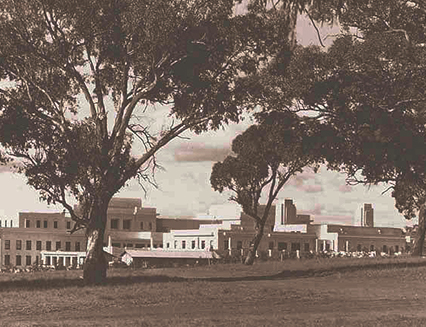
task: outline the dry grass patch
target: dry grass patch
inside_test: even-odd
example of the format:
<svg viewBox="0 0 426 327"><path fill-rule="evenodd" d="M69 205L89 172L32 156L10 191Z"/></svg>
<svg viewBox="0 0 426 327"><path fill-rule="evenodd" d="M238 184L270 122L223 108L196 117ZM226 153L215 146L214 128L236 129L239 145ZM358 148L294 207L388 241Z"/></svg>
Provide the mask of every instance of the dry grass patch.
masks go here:
<svg viewBox="0 0 426 327"><path fill-rule="evenodd" d="M109 271L109 284L99 286L85 286L80 278L81 271L7 275L0 275L1 298L0 325L9 326L231 326L424 326L426 317L422 310L426 302L426 273L425 260L413 259L387 259L353 260L339 259L307 262L297 261L257 263L251 267L240 265L220 265L192 268L178 268L145 270L115 269Z"/></svg>

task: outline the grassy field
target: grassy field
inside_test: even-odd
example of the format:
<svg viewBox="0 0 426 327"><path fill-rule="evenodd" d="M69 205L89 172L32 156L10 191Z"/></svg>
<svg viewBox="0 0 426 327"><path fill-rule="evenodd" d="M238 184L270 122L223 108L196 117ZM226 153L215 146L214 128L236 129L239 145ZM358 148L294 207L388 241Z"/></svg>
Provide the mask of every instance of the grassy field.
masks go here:
<svg viewBox="0 0 426 327"><path fill-rule="evenodd" d="M110 270L108 284L100 286L84 286L80 276L82 271L59 271L0 275L0 326L7 326L426 326L426 259L333 259L256 263L251 267L235 264L198 267L141 270L123 269Z"/></svg>

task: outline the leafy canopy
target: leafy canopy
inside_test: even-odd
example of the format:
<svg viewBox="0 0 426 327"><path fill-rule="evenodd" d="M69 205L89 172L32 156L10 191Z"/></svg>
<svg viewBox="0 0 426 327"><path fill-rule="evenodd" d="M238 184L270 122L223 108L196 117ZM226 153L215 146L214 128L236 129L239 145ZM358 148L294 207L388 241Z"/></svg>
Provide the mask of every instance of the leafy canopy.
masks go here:
<svg viewBox="0 0 426 327"><path fill-rule="evenodd" d="M264 223L269 210L265 210L264 217L258 217L258 211L259 201L263 191L269 188L268 192L267 207L271 206L273 200L275 200L279 192L290 177L302 171L306 167L311 166L315 171L323 158L317 155L320 139L316 137L318 126L315 122L301 118L297 115L289 112L276 112L269 114L262 114L258 116L259 123L250 127L232 141L232 150L235 155L229 156L222 162L217 162L213 167L211 177L211 184L214 190L221 192L229 189L233 194L230 199L241 205L244 212L252 217L260 224Z"/></svg>
<svg viewBox="0 0 426 327"><path fill-rule="evenodd" d="M93 0L87 1L57 0L0 0L0 6L0 111L0 141L3 147L3 159L18 159L21 170L26 174L29 184L40 191L41 198L52 203L61 203L68 209L78 226L86 226L96 220L93 207L101 202L107 202L130 178L137 177L143 182L150 181L151 169L156 166L155 154L170 141L189 129L199 133L208 129L216 129L231 121L238 122L242 111L255 107L250 95L254 86L252 76L278 53L289 53L295 24L294 13L300 8L286 10L286 6L267 7L254 0L241 14L235 15L235 3L231 0L208 1L194 0ZM163 128L161 133L154 134L149 122L142 118L163 105L169 106L171 125ZM81 204L81 212L77 214L69 204L70 194ZM143 152L135 152L134 140L142 144ZM296 0L287 4L299 4Z"/></svg>
<svg viewBox="0 0 426 327"><path fill-rule="evenodd" d="M259 76L260 84L264 87L258 89L259 98L267 110L289 110L306 114L323 125L323 143L321 150L331 168L348 172L348 182L374 184L382 182L392 182L398 210L411 217L413 207L424 201L426 146L426 123L424 90L426 86L426 4L422 1L341 1L337 11L342 30L330 48L325 51L317 47L298 48L293 56L284 73L269 65Z"/></svg>

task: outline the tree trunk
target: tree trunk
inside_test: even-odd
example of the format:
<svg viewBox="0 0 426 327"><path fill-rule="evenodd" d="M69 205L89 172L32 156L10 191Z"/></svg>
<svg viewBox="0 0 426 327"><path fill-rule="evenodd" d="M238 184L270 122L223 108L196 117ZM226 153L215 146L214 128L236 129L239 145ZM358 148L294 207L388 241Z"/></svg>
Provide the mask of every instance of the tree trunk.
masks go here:
<svg viewBox="0 0 426 327"><path fill-rule="evenodd" d="M422 256L423 254L424 245L426 229L426 221L425 217L426 211L426 204L423 204L420 209L419 212L419 221L418 223L419 225L417 233L413 251L412 254L415 256Z"/></svg>
<svg viewBox="0 0 426 327"><path fill-rule="evenodd" d="M87 242L86 257L84 265L84 269L83 278L87 284L100 284L106 282L106 272L108 264L103 251L103 244L104 234L106 226L107 216L108 201L101 201L101 203L95 204L92 209L90 215L90 225L86 230Z"/></svg>
<svg viewBox="0 0 426 327"><path fill-rule="evenodd" d="M257 222L255 229L255 235L250 244L249 251L246 258L245 259L244 264L248 265L252 265L254 262L257 250L263 235L264 226L258 223Z"/></svg>

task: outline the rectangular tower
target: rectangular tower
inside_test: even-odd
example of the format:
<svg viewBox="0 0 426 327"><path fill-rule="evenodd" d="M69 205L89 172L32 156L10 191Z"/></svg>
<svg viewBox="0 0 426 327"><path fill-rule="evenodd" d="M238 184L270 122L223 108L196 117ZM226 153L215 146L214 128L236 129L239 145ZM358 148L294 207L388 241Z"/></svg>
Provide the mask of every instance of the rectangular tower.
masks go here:
<svg viewBox="0 0 426 327"><path fill-rule="evenodd" d="M363 223L362 225L366 227L374 227L374 210L372 206L372 204L364 204L363 217Z"/></svg>

